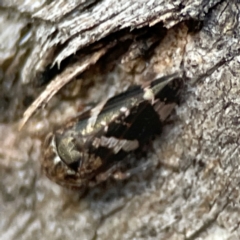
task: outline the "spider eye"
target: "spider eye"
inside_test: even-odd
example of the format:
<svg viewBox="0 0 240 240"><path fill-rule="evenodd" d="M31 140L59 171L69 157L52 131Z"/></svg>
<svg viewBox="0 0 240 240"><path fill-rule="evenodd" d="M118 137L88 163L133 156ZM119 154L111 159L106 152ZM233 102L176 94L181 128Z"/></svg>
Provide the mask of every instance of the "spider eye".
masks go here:
<svg viewBox="0 0 240 240"><path fill-rule="evenodd" d="M76 145L74 141L74 138L70 136L63 136L59 135L55 137L56 141L56 145L58 154L61 159L68 167L77 172L81 161L81 153L76 149Z"/></svg>

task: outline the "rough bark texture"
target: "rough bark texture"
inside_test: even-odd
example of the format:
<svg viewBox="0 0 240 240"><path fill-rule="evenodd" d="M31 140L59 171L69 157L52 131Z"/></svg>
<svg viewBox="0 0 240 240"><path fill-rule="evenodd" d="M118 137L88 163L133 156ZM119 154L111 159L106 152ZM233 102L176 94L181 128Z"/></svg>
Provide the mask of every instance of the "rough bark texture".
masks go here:
<svg viewBox="0 0 240 240"><path fill-rule="evenodd" d="M0 7L0 186L0 239L200 239L240 239L240 192L239 188L240 178L239 164L240 100L239 64L240 58L240 5L238 0L226 1L185 0L173 1L126 0L116 1L111 0L47 1L18 1L0 0ZM109 181L89 191L84 197L80 197L79 193L61 188L41 174L40 164L42 140L47 133L90 103L96 102L122 91L132 84L152 80L159 76L181 71L185 71L187 77L186 90L182 97L182 102L165 127L162 135L155 140L147 156L136 162L137 167L149 161L155 165L160 161L164 163L160 168L153 167L137 174L124 181ZM27 107L31 109L30 118L21 131L17 131ZM45 109L36 109L44 105Z"/></svg>

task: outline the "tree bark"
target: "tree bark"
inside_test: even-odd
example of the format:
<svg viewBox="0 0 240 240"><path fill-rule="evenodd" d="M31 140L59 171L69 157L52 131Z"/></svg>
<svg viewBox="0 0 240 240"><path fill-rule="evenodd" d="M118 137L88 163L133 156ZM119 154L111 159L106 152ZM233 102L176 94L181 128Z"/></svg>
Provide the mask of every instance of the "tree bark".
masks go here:
<svg viewBox="0 0 240 240"><path fill-rule="evenodd" d="M207 1L201 0L185 1L113 0L45 1L16 1L0 0L0 47L0 122L0 210L1 214L0 229L1 239L166 239L239 239L240 206L239 185L240 180L239 161L240 84L239 79L240 20L239 1ZM130 85L152 80L158 77L182 71L186 74L186 89L183 94L181 102L164 127L163 134L155 139L146 156L134 161L138 167L150 162L153 166L123 181L110 180L88 191L85 196L80 196L79 192L65 189L48 180L40 171L40 161L42 154L42 143L46 134L65 122L70 117L89 106L127 89ZM18 132L19 124L23 128Z"/></svg>

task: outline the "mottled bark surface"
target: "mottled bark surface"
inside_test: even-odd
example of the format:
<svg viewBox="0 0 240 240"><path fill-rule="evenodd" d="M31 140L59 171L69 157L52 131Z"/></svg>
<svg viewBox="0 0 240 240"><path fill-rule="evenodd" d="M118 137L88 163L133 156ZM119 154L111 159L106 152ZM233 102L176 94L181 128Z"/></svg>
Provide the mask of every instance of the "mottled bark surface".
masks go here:
<svg viewBox="0 0 240 240"><path fill-rule="evenodd" d="M114 1L110 0L48 1L18 1L0 0L0 180L0 239L203 239L240 239L240 206L239 185L240 181L239 160L240 85L239 78L240 20L239 1L199 1L166 1L128 0ZM61 125L67 119L86 107L124 90L131 84L152 80L157 77L181 71L185 71L187 77L185 90L181 103L164 128L163 134L154 141L146 156L136 162L136 166L142 166L146 161L158 166L159 161L163 162L160 168L155 167L142 171L124 181L109 181L91 190L82 198L77 192L64 189L47 179L40 171L41 146L45 135L57 125ZM18 128L28 107L28 121L19 133Z"/></svg>

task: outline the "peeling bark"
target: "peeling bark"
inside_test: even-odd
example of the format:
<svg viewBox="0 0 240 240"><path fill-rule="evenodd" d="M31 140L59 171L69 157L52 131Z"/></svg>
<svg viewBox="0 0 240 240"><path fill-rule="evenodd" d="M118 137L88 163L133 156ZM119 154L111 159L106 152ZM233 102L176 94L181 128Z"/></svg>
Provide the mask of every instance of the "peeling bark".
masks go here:
<svg viewBox="0 0 240 240"><path fill-rule="evenodd" d="M239 145L240 87L239 78L240 20L239 1L164 1L114 1L110 0L94 1L27 1L15 1L1 0L0 5L0 36L1 40L0 57L0 136L0 204L1 220L0 229L1 239L56 239L107 239L240 239L239 220L240 210L239 184L240 180L239 165ZM135 161L137 166L145 165L146 161L162 166L141 171L125 181L109 181L91 190L83 197L79 198L79 193L66 190L49 181L40 171L41 146L45 135L77 112L89 107L89 104L96 103L124 90L129 86L170 74L184 70L186 77L186 90L182 97L182 102L165 127L162 135L153 142L153 149L149 150L147 156ZM28 119L22 131L18 131L19 124ZM27 118L23 119L23 114L27 109L27 113Z"/></svg>

